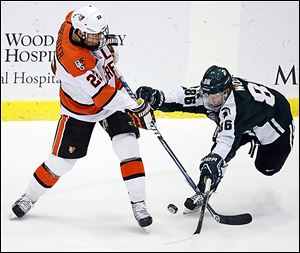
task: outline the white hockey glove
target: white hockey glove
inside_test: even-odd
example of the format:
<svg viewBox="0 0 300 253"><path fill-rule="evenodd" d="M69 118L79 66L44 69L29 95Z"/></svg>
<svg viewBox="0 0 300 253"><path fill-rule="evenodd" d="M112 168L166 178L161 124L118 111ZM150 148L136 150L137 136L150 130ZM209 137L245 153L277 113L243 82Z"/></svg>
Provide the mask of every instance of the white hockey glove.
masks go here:
<svg viewBox="0 0 300 253"><path fill-rule="evenodd" d="M141 98L148 102L154 110L156 110L160 108L164 102L165 101L165 97L163 92L159 90L146 86L140 86L136 91L136 96L139 98Z"/></svg>
<svg viewBox="0 0 300 253"><path fill-rule="evenodd" d="M141 98L137 100L138 107L133 109L126 109L125 111L130 117L134 126L136 127L143 128L149 130L151 130L151 123L152 121L155 122L155 119L153 110L149 104Z"/></svg>
<svg viewBox="0 0 300 253"><path fill-rule="evenodd" d="M199 179L198 187L201 192L204 192L205 188L205 180L204 182L205 177L209 177L212 181L210 190L216 190L217 187L224 175L226 168L227 164L226 163L222 158L221 156L215 153L210 153L210 154L203 158L201 163L199 167L200 167L200 181Z"/></svg>

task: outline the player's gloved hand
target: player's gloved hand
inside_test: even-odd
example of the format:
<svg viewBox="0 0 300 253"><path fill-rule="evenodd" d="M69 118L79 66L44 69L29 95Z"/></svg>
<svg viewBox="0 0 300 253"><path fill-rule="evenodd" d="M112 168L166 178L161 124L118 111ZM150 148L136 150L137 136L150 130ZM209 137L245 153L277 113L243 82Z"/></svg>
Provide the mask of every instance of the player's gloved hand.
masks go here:
<svg viewBox="0 0 300 253"><path fill-rule="evenodd" d="M209 177L211 180L211 186L210 190L216 190L216 189L222 178L225 172L225 170L227 165L225 161L223 160L221 156L215 153L210 153L210 154L203 158L201 163L199 167L200 167L200 179L198 185L199 190L203 193L205 189L205 183L204 181L205 177Z"/></svg>
<svg viewBox="0 0 300 253"><path fill-rule="evenodd" d="M127 109L125 110L130 117L135 127L143 128L149 130L151 129L151 123L152 121L155 122L155 118L153 110L149 104L145 101L143 99L139 98L137 101L138 107L133 109Z"/></svg>
<svg viewBox="0 0 300 253"><path fill-rule="evenodd" d="M156 110L160 108L164 102L165 101L165 97L163 92L159 90L146 86L140 86L136 91L136 96L137 98L141 98L148 102L153 109Z"/></svg>

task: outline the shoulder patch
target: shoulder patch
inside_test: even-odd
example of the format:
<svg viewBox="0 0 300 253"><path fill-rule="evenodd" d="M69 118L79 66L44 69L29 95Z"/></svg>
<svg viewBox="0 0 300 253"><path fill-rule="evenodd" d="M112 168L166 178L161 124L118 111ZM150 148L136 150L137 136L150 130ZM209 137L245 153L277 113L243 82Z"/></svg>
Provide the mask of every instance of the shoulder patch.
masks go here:
<svg viewBox="0 0 300 253"><path fill-rule="evenodd" d="M231 115L231 112L229 108L228 107L224 107L220 110L220 114L223 118L224 120L227 116Z"/></svg>

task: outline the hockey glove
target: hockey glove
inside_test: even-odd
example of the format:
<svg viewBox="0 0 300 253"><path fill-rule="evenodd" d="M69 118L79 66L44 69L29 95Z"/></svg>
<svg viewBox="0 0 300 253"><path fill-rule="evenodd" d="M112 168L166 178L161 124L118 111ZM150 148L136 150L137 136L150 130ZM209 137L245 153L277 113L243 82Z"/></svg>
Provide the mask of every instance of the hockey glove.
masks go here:
<svg viewBox="0 0 300 253"><path fill-rule="evenodd" d="M203 193L205 189L205 180L204 182L205 177L209 177L212 181L210 190L216 190L216 189L222 178L225 172L226 164L222 157L217 154L214 153L210 153L210 154L203 158L201 163L200 166L200 178L198 186L199 190Z"/></svg>
<svg viewBox="0 0 300 253"><path fill-rule="evenodd" d="M148 102L153 109L156 110L160 108L164 102L165 101L165 97L163 92L153 88L145 86L142 86L138 88L136 92L136 96L139 98L141 98Z"/></svg>
<svg viewBox="0 0 300 253"><path fill-rule="evenodd" d="M151 123L152 121L155 122L155 119L153 110L149 104L141 98L137 100L138 107L133 109L127 109L125 110L130 117L134 126L136 127L143 128L149 130L151 129Z"/></svg>

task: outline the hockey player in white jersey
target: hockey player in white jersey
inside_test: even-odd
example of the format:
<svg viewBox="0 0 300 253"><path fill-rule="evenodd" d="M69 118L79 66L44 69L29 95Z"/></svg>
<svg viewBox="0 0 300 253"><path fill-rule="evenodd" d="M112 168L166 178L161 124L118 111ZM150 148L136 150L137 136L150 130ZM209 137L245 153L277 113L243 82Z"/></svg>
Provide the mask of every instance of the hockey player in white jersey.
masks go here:
<svg viewBox="0 0 300 253"><path fill-rule="evenodd" d="M257 152L255 160L255 166L258 171L265 175L270 176L280 171L284 164L292 148L294 132L293 118L291 112L289 103L285 97L277 91L260 84L252 82L236 77L232 77L226 68L220 67L214 65L207 69L199 86L188 88L182 87L178 87L173 91L169 93L164 93L163 91L144 86L139 87L136 92L137 96L144 99L149 102L153 109L165 112L181 111L185 112L205 114L216 122L217 126L213 139L214 142L208 155L202 158L200 165L200 179L197 187L203 192L205 187L204 180L205 177L210 177L212 181L211 190L216 190L217 187L224 175L227 164L235 155L237 150L243 145L250 142L251 144L250 153L253 158L255 147L257 147ZM185 211L196 211L201 205L201 199L194 195L186 200L184 204L187 210Z"/></svg>
<svg viewBox="0 0 300 253"><path fill-rule="evenodd" d="M53 144L52 152L47 160L36 169L29 185L22 196L13 204L12 209L15 215L20 218L25 215L42 195L55 185L59 178L72 169L78 159L86 156L90 138L95 125L98 121L110 137L114 151L120 161L121 173L129 195L134 215L139 225L143 227L148 226L152 223L152 218L148 212L145 202L146 195L145 188L145 172L143 162L140 155L137 139L140 135L137 126L146 129L150 129L150 122L154 120L153 111L149 104L141 99L138 103L129 96L116 75L114 69L117 58L116 46L118 42L116 36L109 34L109 29L101 12L94 5L87 5L69 13L60 28L56 44L56 54L51 66L53 72L60 81L60 111L61 115L57 128ZM95 161L95 165L101 169L101 163Z"/></svg>

